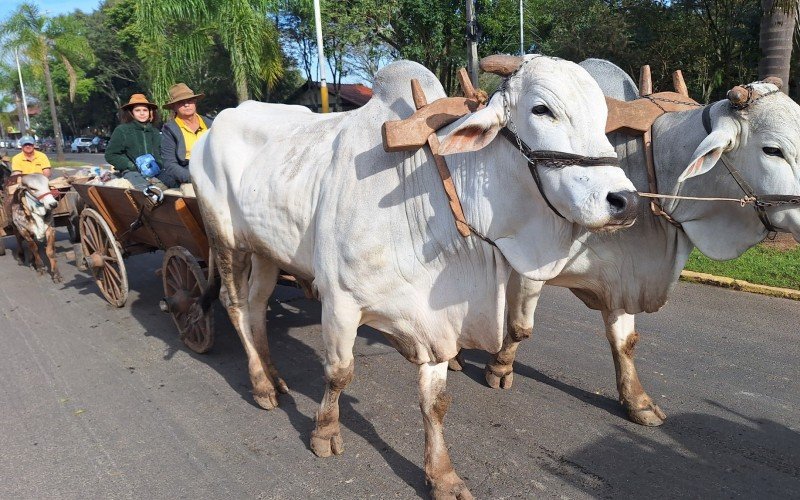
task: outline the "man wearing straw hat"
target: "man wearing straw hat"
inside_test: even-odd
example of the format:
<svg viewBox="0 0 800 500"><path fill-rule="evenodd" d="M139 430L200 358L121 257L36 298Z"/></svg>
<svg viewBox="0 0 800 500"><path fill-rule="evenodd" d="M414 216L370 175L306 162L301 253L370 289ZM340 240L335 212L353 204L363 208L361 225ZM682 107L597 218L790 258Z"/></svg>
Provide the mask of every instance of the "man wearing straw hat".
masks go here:
<svg viewBox="0 0 800 500"><path fill-rule="evenodd" d="M172 86L169 91L170 99L163 107L172 111L172 118L162 127L162 145L161 149L164 171L158 178L170 188L176 188L182 184L190 182L188 167L191 151L198 138L207 132L212 123L211 119L197 113L196 102L204 97L203 93L196 94L183 82Z"/></svg>

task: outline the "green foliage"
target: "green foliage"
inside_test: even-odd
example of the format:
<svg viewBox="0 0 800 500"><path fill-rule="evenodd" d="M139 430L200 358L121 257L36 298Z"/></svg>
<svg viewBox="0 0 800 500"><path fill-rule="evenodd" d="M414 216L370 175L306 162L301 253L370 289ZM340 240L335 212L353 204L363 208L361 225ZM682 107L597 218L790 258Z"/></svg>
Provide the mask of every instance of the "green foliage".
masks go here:
<svg viewBox="0 0 800 500"><path fill-rule="evenodd" d="M46 61L51 75L55 107L64 127L73 134L88 133L87 127L107 131L115 125L118 109L133 93L143 92L156 102L166 102L168 87L180 80L207 94L200 111L218 110L250 97L279 101L300 86L304 78L317 79L311 73L317 59L312 0L105 0L99 9L87 14L78 11L54 18L45 17L32 3L23 4L7 19L1 20L0 44L4 49L21 48L28 93L47 106ZM608 58L637 78L641 64L651 65L655 90L671 90L671 71L682 68L692 96L701 101L720 99L731 86L756 79L759 56L758 37L762 3L753 0L524 0L523 28L526 52L539 52L578 61L588 57ZM419 61L438 76L449 93L457 92L456 71L466 64L465 0L321 0L324 46L332 85L356 74L369 81L380 66L397 57ZM519 52L519 0L474 0L481 33L478 42L479 55ZM0 95L19 93L16 72L5 72L0 63ZM480 84L489 90L497 84L497 77L483 75ZM51 117L41 117L39 127L48 127ZM791 7L792 2L778 0L774 3Z"/></svg>
<svg viewBox="0 0 800 500"><path fill-rule="evenodd" d="M428 0L399 0L389 23L390 30L385 35L388 43L396 50L400 57L416 61L427 67L437 75L447 91L454 92L457 85L456 73L460 67L465 67L467 58L466 49L467 48L464 7L463 0L441 0L433 3Z"/></svg>
<svg viewBox="0 0 800 500"><path fill-rule="evenodd" d="M157 102L165 102L168 97L168 88L177 81L198 84L198 74L209 68L209 56L222 49L227 55L230 63L227 74L232 75L238 99L242 101L250 97L252 93L261 94L261 81L272 85L280 76L283 68L277 30L268 15L275 7L271 0L229 0L222 2L214 0L179 0L167 2L160 0L141 0L135 4L136 26L142 37L137 47L138 56L142 59L153 95Z"/></svg>
<svg viewBox="0 0 800 500"><path fill-rule="evenodd" d="M800 247L787 251L781 251L762 245L758 245L745 252L741 257L727 261L714 261L704 256L695 249L692 253L685 267L688 270L744 280L754 283L787 288L800 289Z"/></svg>

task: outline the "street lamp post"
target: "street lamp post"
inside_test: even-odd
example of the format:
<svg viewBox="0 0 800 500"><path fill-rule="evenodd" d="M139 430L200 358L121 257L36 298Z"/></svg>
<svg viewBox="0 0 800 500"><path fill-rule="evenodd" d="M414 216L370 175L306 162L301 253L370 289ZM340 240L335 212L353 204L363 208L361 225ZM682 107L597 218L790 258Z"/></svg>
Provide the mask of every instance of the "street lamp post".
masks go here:
<svg viewBox="0 0 800 500"><path fill-rule="evenodd" d="M522 57L525 53L524 46L523 16L523 0L519 0L519 15L520 37L520 54Z"/></svg>
<svg viewBox="0 0 800 500"><path fill-rule="evenodd" d="M23 82L17 48L14 51L18 74L20 86L22 97L22 108L23 106L25 120L24 125L25 130L20 130L20 133L24 135L27 134L30 129L30 120L28 112L26 95L25 94L24 84Z"/></svg>
<svg viewBox="0 0 800 500"><path fill-rule="evenodd" d="M328 101L328 91L326 81L325 59L324 55L322 34L321 25L321 17L320 0L314 0L314 7L316 34L318 50L320 83L321 103L321 111L326 114L329 110Z"/></svg>

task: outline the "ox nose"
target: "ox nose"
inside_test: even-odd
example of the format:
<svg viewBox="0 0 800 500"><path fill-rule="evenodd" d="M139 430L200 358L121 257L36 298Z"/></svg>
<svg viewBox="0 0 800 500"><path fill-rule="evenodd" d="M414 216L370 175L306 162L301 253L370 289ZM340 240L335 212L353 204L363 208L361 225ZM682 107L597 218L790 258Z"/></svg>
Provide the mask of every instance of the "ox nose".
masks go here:
<svg viewBox="0 0 800 500"><path fill-rule="evenodd" d="M619 191L609 193L606 198L609 204L612 217L622 223L626 223L633 222L636 217L640 197L636 191Z"/></svg>

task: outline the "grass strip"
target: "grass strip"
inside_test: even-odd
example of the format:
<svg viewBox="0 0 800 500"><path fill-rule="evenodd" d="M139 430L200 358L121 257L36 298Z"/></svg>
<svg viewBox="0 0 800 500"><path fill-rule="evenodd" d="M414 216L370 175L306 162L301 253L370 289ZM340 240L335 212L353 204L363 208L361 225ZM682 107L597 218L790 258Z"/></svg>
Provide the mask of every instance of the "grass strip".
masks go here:
<svg viewBox="0 0 800 500"><path fill-rule="evenodd" d="M688 270L748 281L752 283L800 290L800 247L787 251L783 251L761 245L757 245L746 252L739 258L727 261L714 261L702 255L697 249L693 250L685 267Z"/></svg>

